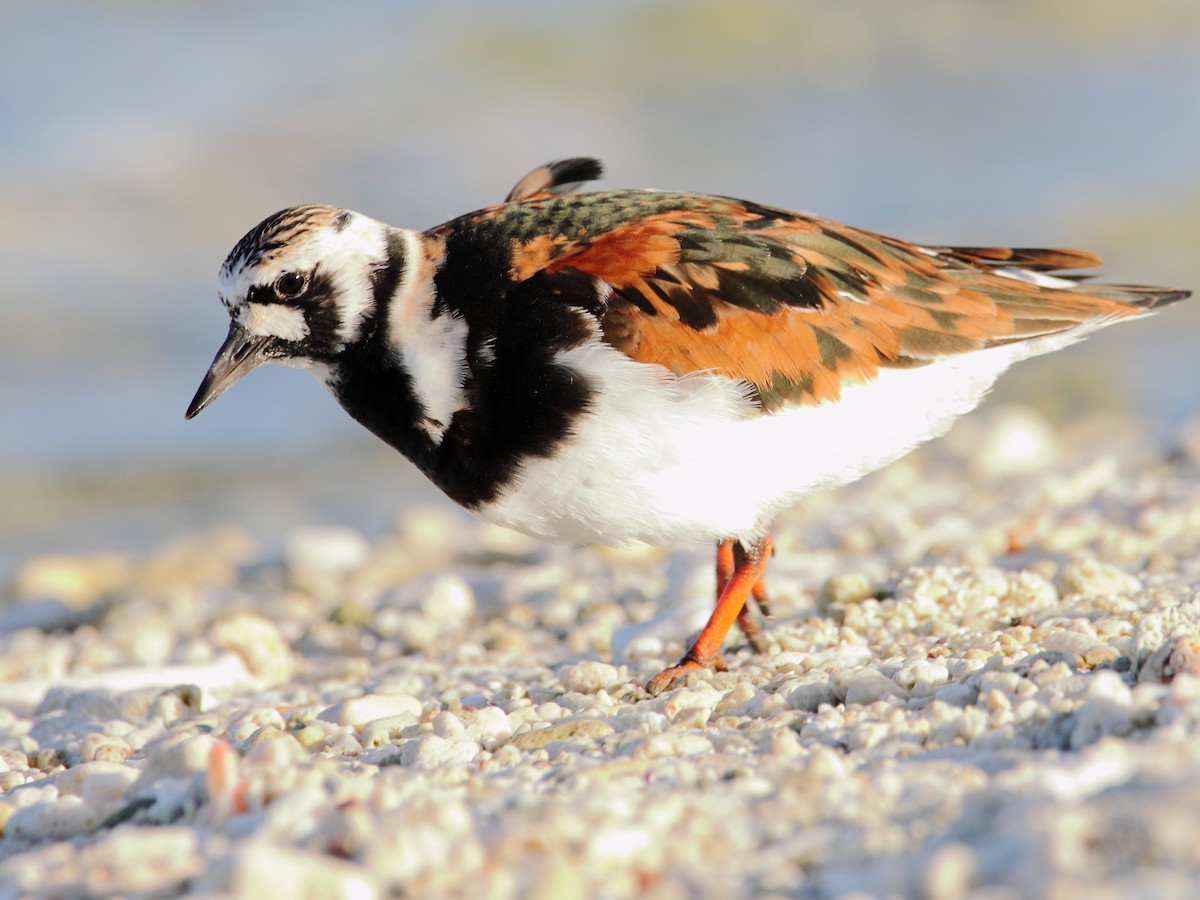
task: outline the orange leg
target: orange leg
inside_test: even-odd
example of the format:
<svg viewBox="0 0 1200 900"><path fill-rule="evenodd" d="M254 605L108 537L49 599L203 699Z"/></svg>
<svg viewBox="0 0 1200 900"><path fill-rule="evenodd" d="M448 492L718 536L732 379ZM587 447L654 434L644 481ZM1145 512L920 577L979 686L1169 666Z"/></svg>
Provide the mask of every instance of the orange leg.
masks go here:
<svg viewBox="0 0 1200 900"><path fill-rule="evenodd" d="M771 539L768 535L740 554L736 553L732 542L723 542L718 547L718 586L724 572L731 570L712 614L691 647L678 664L656 675L647 685L648 692L654 695L670 688L690 671L705 668L725 668L718 652L731 626L740 619L746 603L760 579L771 549Z"/></svg>
<svg viewBox="0 0 1200 900"><path fill-rule="evenodd" d="M768 653L769 644L763 634L763 627L753 616L749 602L746 602L737 617L737 624L756 653ZM755 582L751 591L751 595L763 616L770 618L769 602L761 575L759 580ZM732 546L732 563L735 568L744 564L746 552L740 543L730 542ZM723 589L718 573L718 603ZM720 544L718 550L718 571L720 567Z"/></svg>
<svg viewBox="0 0 1200 900"><path fill-rule="evenodd" d="M736 568L744 563L746 552L739 542L731 539L718 541L716 557L716 601L719 602ZM763 628L753 617L748 602L738 614L737 623L755 652L766 653L770 647L763 636ZM761 576L752 589L752 595L763 616L770 618L769 602Z"/></svg>

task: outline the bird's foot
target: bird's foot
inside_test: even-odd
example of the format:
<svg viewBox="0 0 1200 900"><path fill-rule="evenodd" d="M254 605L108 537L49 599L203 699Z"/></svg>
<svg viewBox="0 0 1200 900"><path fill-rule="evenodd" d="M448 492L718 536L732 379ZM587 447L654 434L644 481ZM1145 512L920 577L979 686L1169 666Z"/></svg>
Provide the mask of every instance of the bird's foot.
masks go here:
<svg viewBox="0 0 1200 900"><path fill-rule="evenodd" d="M646 685L647 692L652 696L656 696L677 686L692 672L704 670L726 671L727 667L723 658L719 654L707 659L700 659L695 657L689 652L680 661L677 665L667 668L652 678Z"/></svg>

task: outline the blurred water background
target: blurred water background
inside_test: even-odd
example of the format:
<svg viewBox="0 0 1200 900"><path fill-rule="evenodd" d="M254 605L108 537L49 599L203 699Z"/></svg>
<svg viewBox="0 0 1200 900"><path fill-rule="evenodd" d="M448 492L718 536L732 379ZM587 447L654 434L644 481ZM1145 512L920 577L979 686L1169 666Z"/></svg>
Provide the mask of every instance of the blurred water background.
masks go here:
<svg viewBox="0 0 1200 900"><path fill-rule="evenodd" d="M268 212L303 201L341 204L400 226L423 227L501 199L518 176L546 160L583 153L604 158L611 186L661 187L742 196L932 243L1080 246L1101 253L1110 279L1200 287L1200 3L1190 0L1013 0L1003 3L921 0L898 3L823 0L563 3L466 0L436 4L377 2L9 2L0 11L0 569L33 552L146 549L189 529L231 522L247 526L269 544L298 522L347 523L373 534L390 527L402 506L437 496L413 468L353 423L307 374L275 367L259 370L192 423L182 413L226 330L226 317L214 294L216 269L235 240ZM1059 421L1097 407L1135 412L1166 441L1196 409L1198 300L1149 321L1106 331L1072 350L1026 364L1002 381L1000 396L1034 404Z"/></svg>

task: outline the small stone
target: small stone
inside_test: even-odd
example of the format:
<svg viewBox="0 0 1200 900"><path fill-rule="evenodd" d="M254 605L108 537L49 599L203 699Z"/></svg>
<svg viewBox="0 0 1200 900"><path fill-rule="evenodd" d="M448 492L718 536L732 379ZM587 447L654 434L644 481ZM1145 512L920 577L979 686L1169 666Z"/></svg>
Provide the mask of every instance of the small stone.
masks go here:
<svg viewBox="0 0 1200 900"><path fill-rule="evenodd" d="M84 736L80 745L80 757L82 762L101 761L122 762L131 755L132 750L127 741L118 736L101 733L93 733Z"/></svg>
<svg viewBox="0 0 1200 900"><path fill-rule="evenodd" d="M725 698L724 694L707 682L698 682L685 687L671 691L665 696L645 704L648 708L662 713L672 720L681 711L692 709L711 711ZM753 686L747 685L748 692L747 701L753 696L754 690ZM735 699L733 702L739 705L741 701Z"/></svg>
<svg viewBox="0 0 1200 900"><path fill-rule="evenodd" d="M422 592L419 603L420 608L426 619L444 626L466 624L474 613L475 607L474 593L470 585L461 577L451 574L443 574L434 578L427 588Z"/></svg>
<svg viewBox="0 0 1200 900"><path fill-rule="evenodd" d="M418 724L418 717L405 714L386 717L372 721L363 727L360 734L360 740L364 748L376 748L393 744L402 737L404 733Z"/></svg>
<svg viewBox="0 0 1200 900"><path fill-rule="evenodd" d="M789 707L788 700L782 694L759 691L746 709L747 714L753 717L764 719L768 719L776 715Z"/></svg>
<svg viewBox="0 0 1200 900"><path fill-rule="evenodd" d="M400 749L400 761L403 766L431 770L470 764L476 760L480 751L479 745L466 738L448 739L433 734L406 741Z"/></svg>
<svg viewBox="0 0 1200 900"><path fill-rule="evenodd" d="M337 624L355 628L366 628L372 626L376 620L376 614L375 610L356 599L351 598L337 605L330 614L330 621Z"/></svg>
<svg viewBox="0 0 1200 900"><path fill-rule="evenodd" d="M707 737L695 731L672 731L648 736L632 743L627 749L631 756L636 759L667 757L688 757L705 755L713 753L713 744Z"/></svg>
<svg viewBox="0 0 1200 900"><path fill-rule="evenodd" d="M1134 595L1141 591L1142 587L1141 583L1135 576L1116 566L1088 557L1081 557L1071 561L1060 571L1057 582L1060 593L1064 596L1073 595L1091 597L1113 595Z"/></svg>
<svg viewBox="0 0 1200 900"><path fill-rule="evenodd" d="M162 896L179 892L189 880L200 874L206 864L200 852L198 835L193 828L182 826L140 827L127 825L104 836L94 844L84 848L80 858L85 872L91 873L88 880L89 892L109 896L123 895Z"/></svg>
<svg viewBox="0 0 1200 900"><path fill-rule="evenodd" d="M936 700L953 706L966 707L975 703L979 692L972 686L959 682L954 682L941 686L935 690L933 695Z"/></svg>
<svg viewBox="0 0 1200 900"><path fill-rule="evenodd" d="M1114 663L1121 655L1120 651L1108 644L1098 644L1089 648L1079 655L1079 661L1082 667L1093 668Z"/></svg>
<svg viewBox="0 0 1200 900"><path fill-rule="evenodd" d="M294 736L302 748L310 752L314 752L327 747L329 743L340 730L333 722L314 722L294 732Z"/></svg>
<svg viewBox="0 0 1200 900"><path fill-rule="evenodd" d="M249 761L278 769L291 766L303 760L307 754L295 736L274 726L263 726L250 740L245 752L245 758Z"/></svg>
<svg viewBox="0 0 1200 900"><path fill-rule="evenodd" d="M10 591L16 598L51 598L59 600L72 607L78 608L94 601L104 594L117 589L128 582L132 573L132 562L124 556L103 553L84 556L48 555L33 558L21 565L13 577Z"/></svg>
<svg viewBox="0 0 1200 900"><path fill-rule="evenodd" d="M543 748L552 742L580 737L595 740L599 740L615 732L614 726L603 720L589 717L572 717L534 731L526 732L513 736L509 744L525 751Z"/></svg>
<svg viewBox="0 0 1200 900"><path fill-rule="evenodd" d="M543 860L537 869L529 890L528 900L585 900L591 893L584 878L577 865L572 864L561 856L541 854Z"/></svg>
<svg viewBox="0 0 1200 900"><path fill-rule="evenodd" d="M168 738L148 747L147 755L131 793L136 794L140 788L150 786L163 777L182 778L206 771L214 748L221 741L210 735L199 735Z"/></svg>
<svg viewBox="0 0 1200 900"><path fill-rule="evenodd" d="M40 750L30 759L34 767L44 772L49 772L65 765L67 761L65 753L61 749L52 747Z"/></svg>
<svg viewBox="0 0 1200 900"><path fill-rule="evenodd" d="M77 796L63 796L52 802L39 803L17 809L10 817L6 826L6 836L29 839L58 841L95 830L103 819L103 815L95 805Z"/></svg>
<svg viewBox="0 0 1200 900"><path fill-rule="evenodd" d="M846 685L844 701L848 705L866 705L890 696L907 699L907 693L893 680L877 670L868 669L855 674Z"/></svg>
<svg viewBox="0 0 1200 900"><path fill-rule="evenodd" d="M761 751L769 755L787 759L795 759L804 756L804 747L797 733L790 728L772 728L763 736L761 744Z"/></svg>
<svg viewBox="0 0 1200 900"><path fill-rule="evenodd" d="M466 729L461 719L452 712L442 710L435 714L431 721L434 734L445 738L459 738L465 735Z"/></svg>
<svg viewBox="0 0 1200 900"><path fill-rule="evenodd" d="M370 874L359 866L324 855L306 852L271 842L264 838L257 838L247 842L233 858L232 895L242 897L275 897L352 898L356 900L369 900L381 896L381 889Z"/></svg>
<svg viewBox="0 0 1200 900"><path fill-rule="evenodd" d="M594 694L621 681L620 672L612 665L597 661L586 661L574 665L564 666L558 673L565 690L589 694Z"/></svg>
<svg viewBox="0 0 1200 900"><path fill-rule="evenodd" d="M969 846L959 843L950 843L942 846L931 856L922 877L922 896L930 900L957 900L968 895L978 875L978 861L974 850Z"/></svg>
<svg viewBox="0 0 1200 900"><path fill-rule="evenodd" d="M1076 712L1069 740L1071 749L1080 749L1106 736L1112 735L1121 736L1129 733L1133 727L1132 693L1119 674L1111 671L1102 670L1089 675L1085 702Z"/></svg>
<svg viewBox="0 0 1200 900"><path fill-rule="evenodd" d="M1063 628L1052 628L1046 630L1042 636L1040 642L1045 651L1055 651L1067 654L1077 660L1081 659L1083 654L1095 645L1095 635L1083 633Z"/></svg>
<svg viewBox="0 0 1200 900"><path fill-rule="evenodd" d="M957 720L957 733L966 743L972 743L986 732L988 725L988 718L985 712L977 707L968 707Z"/></svg>
<svg viewBox="0 0 1200 900"><path fill-rule="evenodd" d="M276 625L263 617L252 613L241 612L230 616L217 623L212 630L212 640L219 648L232 651L241 657L250 673L270 684L282 683L290 678L295 667L291 649Z"/></svg>
<svg viewBox="0 0 1200 900"><path fill-rule="evenodd" d="M120 801L130 786L138 779L139 771L131 766L113 762L95 761L80 764L64 771L54 778L54 783L62 795L77 795L96 805L101 805Z"/></svg>
<svg viewBox="0 0 1200 900"><path fill-rule="evenodd" d="M1138 673L1138 682L1170 683L1177 677L1184 674L1200 676L1200 634L1192 633L1185 633L1173 637L1161 646L1149 654Z"/></svg>
<svg viewBox="0 0 1200 900"><path fill-rule="evenodd" d="M294 529L288 537L284 552L285 560L291 570L306 570L324 573L345 573L361 567L369 560L371 550L370 545L360 533L347 527L324 526L311 526Z"/></svg>
<svg viewBox="0 0 1200 900"><path fill-rule="evenodd" d="M833 576L825 582L818 593L816 600L818 611L828 612L872 598L878 591L878 585L865 575L857 573L847 573Z"/></svg>
<svg viewBox="0 0 1200 900"><path fill-rule="evenodd" d="M414 697L404 694L369 694L344 700L322 711L317 717L321 720L360 729L372 721L399 716L419 718L422 713L422 703Z"/></svg>
<svg viewBox="0 0 1200 900"><path fill-rule="evenodd" d="M190 684L181 684L160 692L151 703L148 713L159 718L168 723L200 711L203 699L202 693L198 686Z"/></svg>
<svg viewBox="0 0 1200 900"><path fill-rule="evenodd" d="M487 750L494 750L506 741L512 734L513 729L508 716L501 708L494 706L486 706L474 712L467 726L467 736L477 741Z"/></svg>
<svg viewBox="0 0 1200 900"><path fill-rule="evenodd" d="M755 686L748 682L741 682L725 693L711 709L711 713L715 715L734 714L744 714L744 710L754 699L758 692ZM675 704L672 721L678 721L680 714L694 710L710 712L708 700L711 695L706 690L698 695L702 702L696 703L688 702ZM694 695L686 694L683 699L687 702ZM670 714L671 710L663 710Z"/></svg>
<svg viewBox="0 0 1200 900"><path fill-rule="evenodd" d="M893 675L893 680L902 688L918 695L928 696L938 687L947 683L950 677L948 668L944 662L932 659L918 658L907 662Z"/></svg>
<svg viewBox="0 0 1200 900"><path fill-rule="evenodd" d="M658 660L662 659L665 649L664 641L659 637L652 635L639 635L629 640L624 646L619 658L623 660L634 661L640 659L653 659ZM614 642L614 656L617 656Z"/></svg>
<svg viewBox="0 0 1200 900"><path fill-rule="evenodd" d="M984 438L970 458L973 469L977 475L1000 477L1031 474L1052 465L1057 459L1060 451L1060 444L1054 429L1042 414L1027 406L1010 405L991 408Z"/></svg>
<svg viewBox="0 0 1200 900"><path fill-rule="evenodd" d="M334 736L328 744L326 749L335 756L351 758L359 756L363 753L363 746L354 734L346 730Z"/></svg>
<svg viewBox="0 0 1200 900"><path fill-rule="evenodd" d="M407 653L436 654L441 648L441 637L437 624L425 617L410 613L399 616L394 629L395 636L401 643Z"/></svg>
<svg viewBox="0 0 1200 900"><path fill-rule="evenodd" d="M814 670L801 677L800 683L788 694L787 701L794 709L816 712L821 705L835 703L836 699L828 673Z"/></svg>

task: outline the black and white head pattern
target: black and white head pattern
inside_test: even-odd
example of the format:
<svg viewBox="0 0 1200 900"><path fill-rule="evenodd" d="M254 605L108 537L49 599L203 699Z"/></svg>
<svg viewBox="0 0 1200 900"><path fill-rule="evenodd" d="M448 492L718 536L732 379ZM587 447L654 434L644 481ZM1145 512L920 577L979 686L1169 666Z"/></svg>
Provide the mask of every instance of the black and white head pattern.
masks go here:
<svg viewBox="0 0 1200 900"><path fill-rule="evenodd" d="M328 362L360 337L364 326L374 313L375 275L388 261L388 226L348 210L318 205L292 207L270 216L245 235L227 256L219 274L219 294L234 322L253 337L265 339L263 355L275 361L303 366Z"/></svg>

